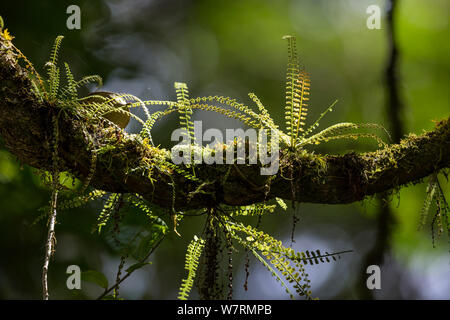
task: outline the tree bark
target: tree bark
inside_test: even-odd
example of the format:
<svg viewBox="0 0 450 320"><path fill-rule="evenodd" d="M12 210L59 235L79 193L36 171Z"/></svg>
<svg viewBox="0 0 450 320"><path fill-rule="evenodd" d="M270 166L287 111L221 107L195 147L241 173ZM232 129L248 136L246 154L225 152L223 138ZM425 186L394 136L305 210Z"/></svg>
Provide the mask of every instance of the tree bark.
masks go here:
<svg viewBox="0 0 450 320"><path fill-rule="evenodd" d="M349 153L342 155L323 155L310 153L303 150L292 151L280 150L280 169L275 176L261 176L259 165L196 165L195 172L201 182L193 181L169 168L155 164L143 176L142 171L124 170L146 166L157 158L158 150L147 147L137 135L128 134L115 127L109 127L104 124L94 125L69 113L61 113L58 152L61 169L70 171L83 180L87 178L91 170L91 161L93 150L109 145L114 148L97 155L95 171L90 182L96 188L111 192L138 193L149 201L162 207L184 209L210 207L220 203L230 205L246 205L277 197L304 202L328 204L343 204L362 200L366 197L411 183L417 182L436 171L450 166L450 126L448 118L436 123L435 130L418 135L411 134L400 142L377 151L359 154ZM51 169L52 163L52 115L60 109L40 100L33 92L27 69L17 63L17 54L12 50L10 41L0 35L0 134L6 147L22 162L39 169ZM203 192L195 192L200 187ZM293 196L292 186L296 192Z"/></svg>

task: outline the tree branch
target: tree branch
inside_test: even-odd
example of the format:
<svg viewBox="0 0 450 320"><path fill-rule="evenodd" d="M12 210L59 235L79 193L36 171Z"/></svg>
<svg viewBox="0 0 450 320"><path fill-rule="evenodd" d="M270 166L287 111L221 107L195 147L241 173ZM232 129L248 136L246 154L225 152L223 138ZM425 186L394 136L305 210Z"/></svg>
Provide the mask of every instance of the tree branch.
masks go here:
<svg viewBox="0 0 450 320"><path fill-rule="evenodd" d="M93 148L97 149L109 145L114 147L97 155L95 172L90 184L99 189L112 192L137 193L153 203L170 209L173 204L177 209L198 208L211 206L221 203L231 205L245 205L277 197L292 199L292 185L296 191L294 197L299 202L331 204L351 203L372 195L417 181L440 169L449 167L450 157L450 126L448 118L437 123L435 129L419 136L411 134L400 142L378 151L360 154L350 153L343 155L319 155L300 150L296 153L285 150L280 151L280 170L274 177L260 176L259 165L197 165L195 171L200 180L211 182L202 185L202 192L197 192L201 183L189 180L175 171L155 165L151 166L150 179L140 171L125 170L149 165L156 158L158 150L146 147L138 136L125 133L118 128L109 127L105 124L93 125L69 113L61 113L58 152L61 169L71 171L84 180L90 173ZM52 116L58 109L39 100L32 92L32 84L28 76L28 71L17 63L17 55L11 48L11 43L0 35L0 134L7 148L22 162L39 169L51 169L52 161L51 156Z"/></svg>

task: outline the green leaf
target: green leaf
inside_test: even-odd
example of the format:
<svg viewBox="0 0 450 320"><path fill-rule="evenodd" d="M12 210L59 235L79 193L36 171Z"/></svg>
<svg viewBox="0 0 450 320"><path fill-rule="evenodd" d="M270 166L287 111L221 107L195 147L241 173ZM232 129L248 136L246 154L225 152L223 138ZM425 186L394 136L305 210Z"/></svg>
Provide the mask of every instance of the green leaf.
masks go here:
<svg viewBox="0 0 450 320"><path fill-rule="evenodd" d="M106 277L103 273L93 270L88 270L90 271L85 271L81 273L81 277L82 281L84 281L96 284L101 287L105 289L109 288L108 287L108 281Z"/></svg>
<svg viewBox="0 0 450 320"><path fill-rule="evenodd" d="M139 261L145 258L156 243L160 238L160 234L158 233L153 232L149 235L147 235L143 237L135 249L132 253L133 258L134 258Z"/></svg>

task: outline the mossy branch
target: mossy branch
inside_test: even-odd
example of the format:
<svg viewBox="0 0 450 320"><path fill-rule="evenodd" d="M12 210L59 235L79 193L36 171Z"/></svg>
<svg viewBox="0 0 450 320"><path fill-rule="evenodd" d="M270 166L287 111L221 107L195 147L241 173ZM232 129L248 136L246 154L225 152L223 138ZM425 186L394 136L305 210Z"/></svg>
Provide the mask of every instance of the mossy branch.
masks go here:
<svg viewBox="0 0 450 320"><path fill-rule="evenodd" d="M146 166L159 156L158 149L148 147L139 136L126 134L120 128L110 126L107 121L99 125L91 125L69 113L61 113L58 152L60 170L69 170L82 179L91 178L91 185L98 189L114 192L139 194L151 202L163 207L180 209L208 207L219 203L242 206L277 197L287 199L292 199L292 186L295 191L295 200L302 202L333 204L351 203L372 195L415 182L443 168L448 168L450 163L450 124L448 118L437 123L434 130L420 135L410 134L398 144L387 146L379 151L359 154L331 155L312 154L300 149L296 152L280 150L280 169L275 177L261 176L259 165L196 165L196 180L189 180L179 171L153 165L150 179L139 170L131 170ZM40 169L52 169L52 117L59 109L46 104L33 93L33 85L26 68L20 66L16 54L11 48L10 40L0 35L0 135L5 145L21 162ZM91 161L93 148L103 151L98 153L95 173L91 176ZM212 179L216 180L203 186L202 192L198 192L201 183ZM176 193L173 203L174 189Z"/></svg>

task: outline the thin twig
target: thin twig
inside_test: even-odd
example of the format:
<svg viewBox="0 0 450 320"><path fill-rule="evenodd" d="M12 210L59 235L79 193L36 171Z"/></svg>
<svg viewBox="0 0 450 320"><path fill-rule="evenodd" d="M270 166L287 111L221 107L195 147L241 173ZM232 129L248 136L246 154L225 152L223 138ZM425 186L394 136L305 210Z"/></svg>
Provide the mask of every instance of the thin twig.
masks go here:
<svg viewBox="0 0 450 320"><path fill-rule="evenodd" d="M54 247L56 242L55 233L55 228L57 212L58 183L59 179L59 172L54 172L52 176L53 189L52 192L50 210L51 210L50 215L48 232L46 244L46 249L42 275L43 297L44 301L49 299L48 284L48 271L50 259L54 252Z"/></svg>
<svg viewBox="0 0 450 320"><path fill-rule="evenodd" d="M114 285L107 289L105 289L104 293L100 295L97 299L97 300L101 300L104 297L110 292L116 288L126 279L137 269L132 269L134 270L128 271L126 275L117 281L116 282ZM154 251L160 244L165 237L166 236L163 236L146 256L137 263L144 263L150 256Z"/></svg>

